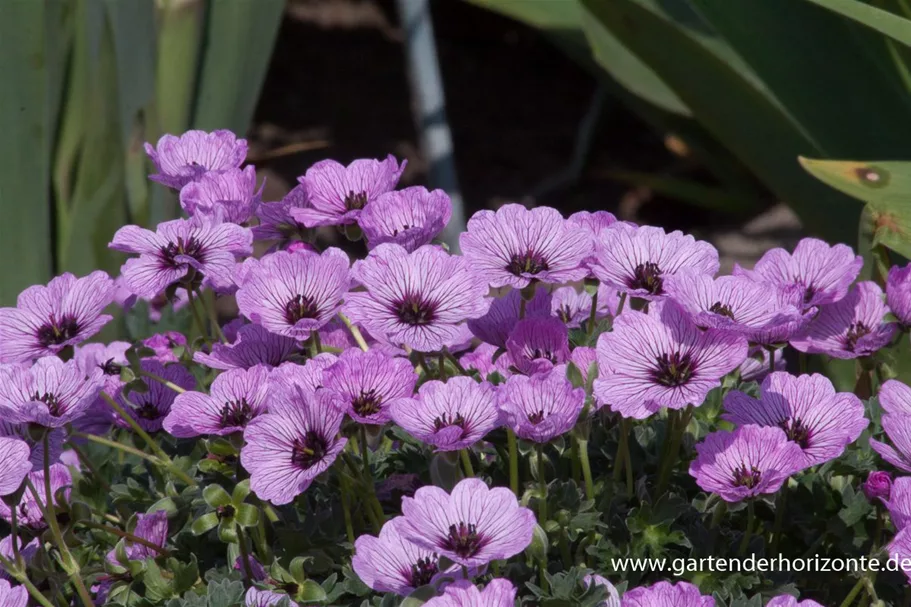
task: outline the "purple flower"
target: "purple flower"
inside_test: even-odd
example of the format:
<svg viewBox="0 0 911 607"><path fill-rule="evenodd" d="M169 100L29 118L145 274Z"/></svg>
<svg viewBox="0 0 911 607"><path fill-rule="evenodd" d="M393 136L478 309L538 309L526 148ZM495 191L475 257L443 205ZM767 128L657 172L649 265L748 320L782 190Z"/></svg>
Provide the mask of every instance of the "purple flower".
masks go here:
<svg viewBox="0 0 911 607"><path fill-rule="evenodd" d="M911 522L911 477L898 477L894 482L891 488L889 500L882 500L889 512L895 528L899 531L909 526Z"/></svg>
<svg viewBox="0 0 911 607"><path fill-rule="evenodd" d="M577 291L572 285L554 290L551 300L551 312L570 328L576 328L590 320L592 301L592 296L585 291ZM598 320L615 315L619 304L619 296L616 290L604 285L599 285L597 292L598 296L596 314L595 318Z"/></svg>
<svg viewBox="0 0 911 607"><path fill-rule="evenodd" d="M903 268L894 265L889 271L886 288L888 306L904 327L911 327L911 263Z"/></svg>
<svg viewBox="0 0 911 607"><path fill-rule="evenodd" d="M597 366L597 349L583 346L578 346L572 350L571 357L571 361L580 372L587 386L590 379L594 379L598 375ZM589 376L593 373L594 377ZM595 365L593 370L592 365Z"/></svg>
<svg viewBox="0 0 911 607"><path fill-rule="evenodd" d="M734 273L746 275L759 282L769 283L779 286L795 286L799 292L798 302L805 308L835 303L847 295L849 287L857 277L863 265L863 257L855 255L851 248L843 244L831 246L823 241L812 238L804 238L798 243L792 255L780 248L768 250L755 265L752 271L744 270L735 266Z"/></svg>
<svg viewBox="0 0 911 607"><path fill-rule="evenodd" d="M878 396L879 401L885 412L881 420L883 429L895 448L879 441L871 438L870 445L885 460L903 472L911 473L911 388L896 380L888 380L881 386Z"/></svg>
<svg viewBox="0 0 911 607"><path fill-rule="evenodd" d="M316 477L329 468L348 441L338 436L344 414L332 403L331 396L321 391L315 395L280 377L275 386L269 413L259 416L249 423L244 433L246 443L241 452L241 463L251 476L251 489L260 499L268 500L277 505L287 504L307 489Z"/></svg>
<svg viewBox="0 0 911 607"><path fill-rule="evenodd" d="M24 441L30 449L30 461L33 470L43 469L45 451L43 437L34 437L30 431L29 424L12 423L7 421L0 421L0 436ZM49 457L48 461L52 463L59 461L63 452L63 444L66 439L66 428L56 428L49 431L48 436ZM82 417L77 421L83 421L86 417ZM111 415L107 414L108 420Z"/></svg>
<svg viewBox="0 0 911 607"><path fill-rule="evenodd" d="M357 221L362 210L381 195L394 189L406 165L406 160L399 164L391 154L381 161L370 159L357 159L346 167L333 160L325 160L312 165L298 181L305 186L309 194L310 206L302 208L291 208L290 212L294 219L308 227L331 225L350 224Z"/></svg>
<svg viewBox="0 0 911 607"><path fill-rule="evenodd" d="M120 380L121 367L128 364L126 353L132 345L127 342L115 341L108 344L90 343L79 347L75 350L74 359L77 365L85 376L91 376L96 369L100 369L105 377L104 384L104 391L110 395L117 394L124 383Z"/></svg>
<svg viewBox="0 0 911 607"><path fill-rule="evenodd" d="M173 351L174 348L187 346L187 339L183 334L176 331L168 331L166 332L153 335L142 342L143 346L153 350L154 354L150 359L154 359L163 364L178 362L178 358Z"/></svg>
<svg viewBox="0 0 911 607"><path fill-rule="evenodd" d="M596 607L620 607L620 600L619 595L615 587L605 578L596 574L589 574L582 579L587 588L594 584L596 586L600 586L606 589L608 595L607 599L598 604Z"/></svg>
<svg viewBox="0 0 911 607"><path fill-rule="evenodd" d="M270 382L285 389L292 385L308 394L312 394L323 387L325 370L337 363L338 357L330 353L322 353L307 361L303 366L292 362L284 363L270 373Z"/></svg>
<svg viewBox="0 0 911 607"><path fill-rule="evenodd" d="M122 408L147 432L153 433L161 430L163 422L170 412L178 393L156 380L145 378L139 378L148 387L145 392L131 392L125 396L121 394L116 399ZM192 390L195 386L195 379L192 374L179 364L171 364L166 366L152 359L147 359L140 362L143 371L159 376L185 390ZM130 429L128 421L115 414L114 423L120 427Z"/></svg>
<svg viewBox="0 0 911 607"><path fill-rule="evenodd" d="M517 590L509 580L498 578L490 581L483 590L479 590L473 583L467 580L462 580L447 587L442 596L432 598L423 605L427 607L514 607Z"/></svg>
<svg viewBox="0 0 911 607"><path fill-rule="evenodd" d="M460 235L460 244L467 261L493 287L511 286L520 290L534 280L556 284L580 280L588 274L583 262L591 252L591 239L587 230L567 222L557 210L549 207L538 207L530 209L518 204L506 204L495 212L487 210L476 212L467 223L467 232Z"/></svg>
<svg viewBox="0 0 911 607"><path fill-rule="evenodd" d="M28 478L31 483L38 491L38 497L30 490L24 491L17 506L17 524L37 530L45 528L47 524L41 513L45 503L45 477L43 469L34 471L28 474ZM56 505L61 505L58 493L64 488L63 498L68 500L72 481L68 468L63 464L54 464L50 466L51 490ZM10 522L12 517L11 509L5 501L0 500L0 518Z"/></svg>
<svg viewBox="0 0 911 607"><path fill-rule="evenodd" d="M482 379L487 379L489 375L496 372L505 379L511 376L512 372L509 369L512 364L508 353L500 351L496 346L485 343L480 343L473 351L463 354L460 359L460 363L466 369L473 369L478 371Z"/></svg>
<svg viewBox="0 0 911 607"><path fill-rule="evenodd" d="M0 607L27 607L29 600L29 596L27 588L23 585L12 586L6 579L0 579Z"/></svg>
<svg viewBox="0 0 911 607"><path fill-rule="evenodd" d="M145 143L145 150L159 172L148 177L173 189L179 189L210 171L220 171L239 167L243 162L247 153L247 141L242 139L238 140L232 132L225 130L217 130L211 133L198 130L190 130L178 137L168 134L161 137L154 149L149 143Z"/></svg>
<svg viewBox="0 0 911 607"><path fill-rule="evenodd" d="M889 310L884 301L881 288L874 282L866 281L856 284L844 298L833 304L822 306L818 314L807 327L806 334L791 340L791 345L802 352L827 354L835 358L846 359L868 356L889 344L898 329L896 323L884 321Z"/></svg>
<svg viewBox="0 0 911 607"><path fill-rule="evenodd" d="M759 346L755 346L750 349L747 357L739 368L741 381L745 382L749 382L753 381L760 382L769 374L769 359L770 353L766 348ZM775 371L786 371L786 363L781 349L776 349L773 354L775 362Z"/></svg>
<svg viewBox="0 0 911 607"><path fill-rule="evenodd" d="M188 220L180 219L159 223L155 232L133 225L124 226L117 231L109 247L116 250L140 255L126 261L121 271L127 286L136 296L153 298L172 284L179 283L184 287L209 286L220 292L233 290L236 258L252 254L252 234L249 229L230 223L218 223L216 219L198 215Z"/></svg>
<svg viewBox="0 0 911 607"><path fill-rule="evenodd" d="M48 428L59 428L78 419L95 400L104 385L104 376L101 369L95 369L87 378L74 359L65 363L54 356L38 359L31 368L18 364L0 365L0 411L5 417L5 421L16 423L36 424Z"/></svg>
<svg viewBox="0 0 911 607"><path fill-rule="evenodd" d="M588 231L592 238L597 238L603 229L618 223L618 220L614 214L606 211L597 211L595 212L581 211L568 216L567 223L584 228ZM623 222L630 226L635 227L627 222Z"/></svg>
<svg viewBox="0 0 911 607"><path fill-rule="evenodd" d="M392 416L395 422L420 441L433 445L440 451L454 451L471 447L489 432L500 425L500 414L495 404L493 386L486 382L479 383L470 377L460 376L451 378L445 383L436 380L428 381L420 387L417 398L399 400L392 406Z"/></svg>
<svg viewBox="0 0 911 607"><path fill-rule="evenodd" d="M440 583L446 578L452 579L456 574L457 568L453 567L448 571L439 569L439 558L435 551L421 547L403 537L401 529L404 524L404 517L396 517L387 522L381 529L378 537L367 535L360 536L355 543L355 554L352 560L352 567L364 584L378 592L390 592L402 596L406 596L421 586Z"/></svg>
<svg viewBox="0 0 911 607"><path fill-rule="evenodd" d="M540 443L546 443L556 437L569 431L576 423L584 405L585 393L582 388L573 388L571 383L566 379L566 369L564 365L556 366L550 373L529 377L517 375L510 378L497 392L497 401L506 425L522 438Z"/></svg>
<svg viewBox="0 0 911 607"><path fill-rule="evenodd" d="M26 566L30 565L38 551L39 545L41 543L40 539L36 537L26 544L21 535L17 537L19 550L19 554ZM12 561L15 555L13 548L13 536L9 535L0 540L0 554L8 560ZM0 578L9 580L12 579L7 570L0 566Z"/></svg>
<svg viewBox="0 0 911 607"><path fill-rule="evenodd" d="M731 391L724 399L725 413L722 418L737 425L753 424L781 428L789 440L800 446L802 455L795 464L795 471L828 461L841 455L847 445L855 441L867 426L862 402L852 393L837 393L830 380L819 374L795 376L782 372L776 372L769 375L762 381L760 399L755 399L739 391Z"/></svg>
<svg viewBox="0 0 911 607"><path fill-rule="evenodd" d="M445 228L451 216L452 206L449 196L441 189L430 191L422 187L410 187L381 194L377 199L363 209L358 220L360 226L371 249L386 242L398 244L410 252L430 242Z"/></svg>
<svg viewBox="0 0 911 607"><path fill-rule="evenodd" d="M410 253L398 245L389 243L378 246L366 258L353 264L352 274L368 291L348 293L345 306L346 313L354 321L363 325L374 335L385 335L386 340L396 345L403 344L421 352L432 352L457 345L468 340L470 335L463 321L484 316L491 302L487 297L488 287L474 272L471 264L463 257L451 256L439 247L426 245Z"/></svg>
<svg viewBox="0 0 911 607"><path fill-rule="evenodd" d="M394 504L397 510L400 506L401 498L405 496L413 496L416 490L423 485L418 474L410 473L394 473L376 484L376 493L378 498L381 502Z"/></svg>
<svg viewBox="0 0 911 607"><path fill-rule="evenodd" d="M157 510L150 514L137 514L137 522L132 532L135 537L145 540L150 543L163 548L168 538L168 518L166 510ZM160 556L161 552L146 545L125 540L124 547L127 559L139 561ZM110 550L105 559L112 564L119 564L115 550Z"/></svg>
<svg viewBox="0 0 911 607"><path fill-rule="evenodd" d="M270 254L259 260L249 259L243 263L244 278L237 294L238 307L243 315L275 334L302 340L308 338L311 332L323 326L337 313L342 299L350 285L348 255L336 248L329 248L321 254L300 251L294 252L280 251Z"/></svg>
<svg viewBox="0 0 911 607"><path fill-rule="evenodd" d="M32 450L27 442L16 438L5 437L0 437L0 496L5 496L14 493L21 485L27 474L31 471L33 466L30 460Z"/></svg>
<svg viewBox="0 0 911 607"><path fill-rule="evenodd" d="M794 597L789 595L781 595L771 599L767 604L766 607L824 607L823 605L815 601L808 599L801 601Z"/></svg>
<svg viewBox="0 0 911 607"><path fill-rule="evenodd" d="M521 372L527 375L549 372L556 365L566 363L570 357L568 329L562 321L556 318L532 318L519 321L507 341L507 350L514 365Z"/></svg>
<svg viewBox="0 0 911 607"><path fill-rule="evenodd" d="M244 598L244 603L245 607L269 607L276 605L284 599L289 598L287 594L276 592L269 590L261 590L255 587L250 587L247 591ZM297 607L297 603L289 600L289 607Z"/></svg>
<svg viewBox="0 0 911 607"><path fill-rule="evenodd" d="M614 320L613 331L601 335L597 344L600 379L594 382L595 395L601 403L608 403L612 409L625 417L643 419L655 413L662 407L680 409L690 405L701 405L710 390L720 385L721 379L744 361L748 348L746 340L737 334L715 329L700 331L677 305L669 301L652 309L648 315L631 310L625 311Z"/></svg>
<svg viewBox="0 0 911 607"><path fill-rule="evenodd" d="M278 248L287 248L290 244L299 242L307 236L308 228L293 218L291 214L291 208L306 208L310 206L309 197L305 186L301 184L292 189L280 202L261 203L255 211L260 223L252 228L253 235L255 240L271 240L278 241Z"/></svg>
<svg viewBox="0 0 911 607"><path fill-rule="evenodd" d="M216 210L220 210L223 221L239 224L244 224L253 216L262 201L262 191L264 184L257 191L256 186L256 172L254 166L248 166L243 169L234 168L216 172L212 171L203 174L199 179L188 184L181 189L179 195L181 206L190 215L217 215Z"/></svg>
<svg viewBox="0 0 911 607"><path fill-rule="evenodd" d="M227 435L237 432L242 432L245 426L258 415L265 413L267 408L269 371L267 367L259 365L248 369L234 369L223 373L214 379L208 394L197 392L187 392L177 395L163 423L164 429L172 435L179 438L185 438L203 435Z"/></svg>
<svg viewBox="0 0 911 607"><path fill-rule="evenodd" d="M691 464L689 472L695 479L700 488L708 492L716 493L727 502L738 502L761 494L775 493L795 470L801 468L803 459L799 445L789 439L781 428L746 425L731 431L720 431L711 433L700 443L696 445L697 457Z"/></svg>
<svg viewBox="0 0 911 607"><path fill-rule="evenodd" d="M651 226L631 227L625 224L617 224L601 231L595 245L595 262L592 266L592 272L600 281L632 296L651 300L665 295L664 282L667 277L686 269L713 277L719 270L718 251L709 243L695 240L693 236L677 231L667 234L663 229Z"/></svg>
<svg viewBox="0 0 911 607"><path fill-rule="evenodd" d="M863 483L862 488L865 495L870 502L874 502L878 499L888 502L890 498L892 485L892 477L888 472L880 471L873 471L868 475L867 480Z"/></svg>
<svg viewBox="0 0 911 607"><path fill-rule="evenodd" d="M487 343L505 349L507 340L520 319L520 312L522 300L522 293L517 290L510 290L506 295L492 300L489 310L483 316L468 321L467 325L472 334ZM551 315L552 303L552 296L544 289L537 289L532 299L526 302L524 318L546 318Z"/></svg>
<svg viewBox="0 0 911 607"><path fill-rule="evenodd" d="M714 279L710 276L689 270L682 270L678 274L667 277L663 284L667 295L675 300L692 318L699 327L725 329L747 334L762 329L800 320L802 316L800 310L792 306L781 308L776 290L743 276L724 276Z"/></svg>
<svg viewBox="0 0 911 607"><path fill-rule="evenodd" d="M18 295L16 308L0 308L0 362L25 362L39 357L55 355L65 348L79 344L97 333L113 317L100 313L113 301L115 290L114 282L105 272L96 271L80 279L67 272L51 280L47 286L36 285L28 288Z"/></svg>
<svg viewBox="0 0 911 607"><path fill-rule="evenodd" d="M256 324L241 325L236 334L229 344L214 343L210 353L198 352L194 353L193 360L210 368L222 370L237 369L248 369L257 365L276 367L288 360L300 350L298 342L293 338L273 334L263 327Z"/></svg>
<svg viewBox="0 0 911 607"><path fill-rule="evenodd" d="M469 478L459 482L449 494L437 487L427 486L418 489L413 498L402 498L404 520L399 530L403 537L460 565L468 567L482 566L492 561L507 559L521 552L530 544L535 524L535 516L528 508L520 507L515 496L508 488L501 487L490 489L481 479Z"/></svg>
<svg viewBox="0 0 911 607"><path fill-rule="evenodd" d="M891 543L887 547L891 559L898 563L907 578L911 583L911 569L908 565L911 561L911 529L905 528L898 532Z"/></svg>
<svg viewBox="0 0 911 607"><path fill-rule="evenodd" d="M267 572L255 555L249 554L247 557L247 561L253 581L262 581L266 580L268 576ZM241 556L238 556L235 560L233 570L243 573L244 569L243 560Z"/></svg>
<svg viewBox="0 0 911 607"><path fill-rule="evenodd" d="M621 602L622 607L714 607L716 601L710 596L703 596L697 587L687 582L680 582L673 584L662 581L648 587L641 587L628 590L624 595Z"/></svg>
<svg viewBox="0 0 911 607"><path fill-rule="evenodd" d="M391 420L391 408L397 400L411 396L418 378L410 362L406 359L393 357L383 352L370 350L366 352L353 348L343 352L336 363L324 372L322 385L326 391L336 397L338 405L356 421L363 424L382 425Z"/></svg>

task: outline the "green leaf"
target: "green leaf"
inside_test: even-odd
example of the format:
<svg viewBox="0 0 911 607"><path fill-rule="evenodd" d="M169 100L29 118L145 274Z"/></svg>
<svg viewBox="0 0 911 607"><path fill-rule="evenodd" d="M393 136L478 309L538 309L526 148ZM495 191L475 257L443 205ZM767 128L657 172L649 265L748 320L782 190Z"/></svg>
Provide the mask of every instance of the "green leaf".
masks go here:
<svg viewBox="0 0 911 607"><path fill-rule="evenodd" d="M300 602L322 601L326 599L327 597L326 591L316 582L308 579L301 585L297 597Z"/></svg>
<svg viewBox="0 0 911 607"><path fill-rule="evenodd" d="M245 479L237 484L232 492L232 502L237 506L241 505L250 492L250 479Z"/></svg>
<svg viewBox="0 0 911 607"><path fill-rule="evenodd" d="M210 582L207 587L208 607L232 607L242 602L242 598L245 590L242 582L229 580L225 579L220 582Z"/></svg>
<svg viewBox="0 0 911 607"><path fill-rule="evenodd" d="M240 526L245 528L254 526L259 522L260 510L254 505L245 503L240 505L237 509L235 516L235 520Z"/></svg>
<svg viewBox="0 0 911 607"><path fill-rule="evenodd" d="M804 0L825 8L864 25L893 39L903 44L911 46L911 21L889 12L856 0Z"/></svg>
<svg viewBox="0 0 911 607"><path fill-rule="evenodd" d="M198 518L191 524L191 532L195 535L202 535L215 527L219 522L218 515L214 512L209 512Z"/></svg>
<svg viewBox="0 0 911 607"><path fill-rule="evenodd" d="M210 507L217 508L232 504L231 497L221 485L216 484L212 484L205 487L203 491L203 498Z"/></svg>
<svg viewBox="0 0 911 607"><path fill-rule="evenodd" d="M146 563L145 570L142 579L145 589L147 598L155 603L175 596L175 592L173 580L163 576L160 569L154 560L150 559Z"/></svg>

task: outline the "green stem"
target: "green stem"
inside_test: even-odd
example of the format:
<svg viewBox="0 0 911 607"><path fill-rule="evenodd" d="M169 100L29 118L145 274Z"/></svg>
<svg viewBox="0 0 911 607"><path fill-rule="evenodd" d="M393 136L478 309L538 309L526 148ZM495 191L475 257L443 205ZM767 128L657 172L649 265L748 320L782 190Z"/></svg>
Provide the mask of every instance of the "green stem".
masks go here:
<svg viewBox="0 0 911 607"><path fill-rule="evenodd" d="M537 463L537 468L540 494L539 501L539 524L543 527L547 519L547 493L548 489L545 474L544 443L536 443Z"/></svg>
<svg viewBox="0 0 911 607"><path fill-rule="evenodd" d="M348 481L344 474L339 474L339 479L341 490L341 499L347 537L350 544L354 544L355 540L350 507L350 489Z"/></svg>
<svg viewBox="0 0 911 607"><path fill-rule="evenodd" d="M217 311L215 307L214 292L212 293L212 297L207 297L197 288L196 292L198 298L203 304L209 319L211 325L214 329L215 334L222 343L228 343L228 342L219 324L218 320Z"/></svg>
<svg viewBox="0 0 911 607"><path fill-rule="evenodd" d="M571 443L571 476L574 482L578 483L581 477L581 470L579 450L579 439L573 436Z"/></svg>
<svg viewBox="0 0 911 607"><path fill-rule="evenodd" d="M366 352L369 348L363 336L356 325L354 325L350 319L340 312L338 315L349 331L352 335L360 349Z"/></svg>
<svg viewBox="0 0 911 607"><path fill-rule="evenodd" d="M801 375L808 374L808 355L803 352L798 352L799 367L799 371Z"/></svg>
<svg viewBox="0 0 911 607"><path fill-rule="evenodd" d="M246 582L254 583L254 579L249 560L249 554L246 542L246 537L241 526L237 525L236 527L238 543L240 553L242 562L242 568Z"/></svg>
<svg viewBox="0 0 911 607"><path fill-rule="evenodd" d="M852 604L859 593L863 590L864 586L864 578L858 579L858 581L840 605L840 607L848 607Z"/></svg>
<svg viewBox="0 0 911 607"><path fill-rule="evenodd" d="M618 431L619 435L618 440L618 445L614 460L613 477L614 482L618 482L621 478L623 467L623 463L628 451L628 434L626 420L624 417L621 421Z"/></svg>
<svg viewBox="0 0 911 607"><path fill-rule="evenodd" d="M782 532L781 531L785 512L787 508L788 490L786 481L779 494L776 501L776 508L774 525L772 534L771 555L777 555Z"/></svg>
<svg viewBox="0 0 911 607"><path fill-rule="evenodd" d="M14 564L4 557L0 555L0 565L15 579L24 585L32 598L43 607L55 607L41 592L38 588L34 586L25 573L20 572ZM13 573L15 571L18 573Z"/></svg>
<svg viewBox="0 0 911 607"><path fill-rule="evenodd" d="M573 561L570 542L568 535L565 528L562 528L559 540L559 546L565 570L573 567Z"/></svg>
<svg viewBox="0 0 911 607"><path fill-rule="evenodd" d="M770 374L775 372L775 349L768 349L769 359L769 372Z"/></svg>
<svg viewBox="0 0 911 607"><path fill-rule="evenodd" d="M627 293L623 291L620 295L617 311L615 316L619 316L623 309L627 299Z"/></svg>
<svg viewBox="0 0 911 607"><path fill-rule="evenodd" d="M200 331L200 335L206 340L211 342L211 338L204 322L203 321L199 311L196 306L193 294L193 290L187 288L186 290L188 297L188 305L191 310L193 318L198 330Z"/></svg>
<svg viewBox="0 0 911 607"><path fill-rule="evenodd" d="M517 497L519 496L519 483L518 460L518 451L516 435L511 429L507 429L507 434L509 458L509 466L510 488Z"/></svg>
<svg viewBox="0 0 911 607"><path fill-rule="evenodd" d="M598 294L597 289L591 299L591 308L587 330L587 334L590 338L593 335L596 323L596 319L598 302Z"/></svg>
<svg viewBox="0 0 911 607"><path fill-rule="evenodd" d="M460 455L465 474L467 478L474 477L475 475L471 460L469 449L465 448L460 450Z"/></svg>
<svg viewBox="0 0 911 607"><path fill-rule="evenodd" d="M69 446L76 454L80 462L92 475L99 483L106 493L111 493L111 489L110 485L104 477L104 475L100 474L94 464L91 460L78 445L71 441L69 442Z"/></svg>
<svg viewBox="0 0 911 607"><path fill-rule="evenodd" d="M373 510L381 527L384 523L385 516L376 494L374 480L372 474L369 461L369 447L367 440L366 426L360 424L359 429L359 433L364 479L368 495L369 505Z"/></svg>
<svg viewBox="0 0 911 607"><path fill-rule="evenodd" d="M445 382L446 380L445 359L446 361L445 354L441 351L438 355L437 363L438 365L438 379Z"/></svg>
<svg viewBox="0 0 911 607"><path fill-rule="evenodd" d="M128 423L133 431L143 439L143 440L161 461L170 461L169 457L157 443L138 423L134 418L130 415L110 396L104 392L101 392L101 396L107 403L124 421Z"/></svg>
<svg viewBox="0 0 911 607"><path fill-rule="evenodd" d="M179 394L187 392L187 390L156 374L143 370L139 370L138 375L155 381L165 386L171 390Z"/></svg>
<svg viewBox="0 0 911 607"><path fill-rule="evenodd" d="M444 352L449 361L454 365L460 375L467 375L467 371L465 369L460 363L458 359L447 349L449 348L444 348L443 352Z"/></svg>
<svg viewBox="0 0 911 607"><path fill-rule="evenodd" d="M581 467L584 480L586 500L594 500L594 486L589 457L587 440L578 439L579 451L578 449L579 463Z"/></svg>
<svg viewBox="0 0 911 607"><path fill-rule="evenodd" d="M18 566L22 562L20 556L18 533L18 507L10 507L11 519L11 538L14 561Z"/></svg>
<svg viewBox="0 0 911 607"><path fill-rule="evenodd" d="M107 532L122 538L126 539L131 542L142 545L151 549L163 556L167 556L171 553L167 549L150 541L130 533L111 526L91 521L80 520L76 524L86 527L96 529Z"/></svg>
<svg viewBox="0 0 911 607"><path fill-rule="evenodd" d="M72 436L82 438L127 453L131 454L146 460L155 465L166 468L190 486L194 486L198 483L191 477L168 461L163 461L157 457L144 452L140 450L103 437L79 432L74 432Z"/></svg>
<svg viewBox="0 0 911 607"><path fill-rule="evenodd" d="M688 406L685 410L679 413L675 417L677 421L671 429L672 435L665 458L660 467L660 471L658 483L656 489L656 496L660 496L665 491L672 472L676 463L680 448L693 412L693 407Z"/></svg>
<svg viewBox="0 0 911 607"><path fill-rule="evenodd" d="M754 504L752 500L750 500L747 505L748 513L747 525L737 553L739 557L743 557L746 553L752 535L755 517Z"/></svg>

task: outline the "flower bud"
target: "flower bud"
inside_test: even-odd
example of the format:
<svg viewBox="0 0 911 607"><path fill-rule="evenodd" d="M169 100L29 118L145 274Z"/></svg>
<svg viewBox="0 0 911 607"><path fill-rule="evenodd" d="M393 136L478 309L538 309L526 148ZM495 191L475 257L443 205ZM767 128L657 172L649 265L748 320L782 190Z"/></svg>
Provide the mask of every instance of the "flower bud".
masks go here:
<svg viewBox="0 0 911 607"><path fill-rule="evenodd" d="M869 474L867 480L862 484L862 489L867 499L873 502L878 498L884 501L888 501L890 497L892 484L892 479L889 473L882 471L874 471Z"/></svg>

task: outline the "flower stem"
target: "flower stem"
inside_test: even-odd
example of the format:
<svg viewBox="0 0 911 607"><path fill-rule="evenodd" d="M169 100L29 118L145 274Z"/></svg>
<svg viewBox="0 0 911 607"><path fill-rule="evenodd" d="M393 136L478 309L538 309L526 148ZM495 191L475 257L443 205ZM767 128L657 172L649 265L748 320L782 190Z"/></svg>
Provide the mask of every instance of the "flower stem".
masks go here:
<svg viewBox="0 0 911 607"><path fill-rule="evenodd" d="M859 593L863 590L864 586L864 579L862 576L851 590L844 600L840 605L840 607L848 607L852 604Z"/></svg>
<svg viewBox="0 0 911 607"><path fill-rule="evenodd" d="M544 443L536 443L537 461L537 468L540 494L539 501L539 524L543 527L547 519L548 514L547 509L547 494L548 488L545 474Z"/></svg>
<svg viewBox="0 0 911 607"><path fill-rule="evenodd" d="M11 519L11 539L14 561L18 566L21 562L19 547L18 530L18 507L10 507Z"/></svg>
<svg viewBox="0 0 911 607"><path fill-rule="evenodd" d="M526 314L526 308L527 302L524 297L520 297L519 315L518 316L519 320L524 319Z"/></svg>
<svg viewBox="0 0 911 607"><path fill-rule="evenodd" d="M445 382L446 380L445 359L445 354L441 351L438 355L438 361L437 359L438 369L438 380Z"/></svg>
<svg viewBox="0 0 911 607"><path fill-rule="evenodd" d="M97 468L91 460L77 444L71 441L69 443L70 447L78 457L79 461L92 475L98 482L105 491L107 493L111 493L111 488L109 484L102 474L99 473Z"/></svg>
<svg viewBox="0 0 911 607"><path fill-rule="evenodd" d="M627 299L627 293L623 291L620 295L617 311L615 317L620 315L623 309Z"/></svg>
<svg viewBox="0 0 911 607"><path fill-rule="evenodd" d="M589 457L587 440L577 439L578 445L578 452L579 462L584 480L586 500L594 500L594 486Z"/></svg>
<svg viewBox="0 0 911 607"><path fill-rule="evenodd" d="M347 479L344 474L339 474L339 481L341 489L341 499L347 537L350 544L354 544L355 540L350 507L350 487Z"/></svg>
<svg viewBox="0 0 911 607"><path fill-rule="evenodd" d="M369 348L363 336L357 327L343 314L339 311L338 315L339 317L348 329L355 341L362 351L368 351Z"/></svg>
<svg viewBox="0 0 911 607"><path fill-rule="evenodd" d="M249 560L249 554L246 542L246 536L241 525L236 526L238 544L242 562L242 569L245 579L248 583L252 584L254 580Z"/></svg>
<svg viewBox="0 0 911 607"><path fill-rule="evenodd" d="M469 450L466 448L460 450L460 455L465 475L468 478L475 476L474 470L472 464Z"/></svg>
<svg viewBox="0 0 911 607"><path fill-rule="evenodd" d="M170 460L167 455L156 442L145 431L132 416L127 413L113 398L104 392L101 392L101 396L108 404L112 408L118 413L122 419L128 423L133 431L142 438L144 442L148 445L158 458L165 460Z"/></svg>
<svg viewBox="0 0 911 607"><path fill-rule="evenodd" d="M803 352L798 352L799 368L799 374L803 375L808 373L808 355Z"/></svg>
<svg viewBox="0 0 911 607"><path fill-rule="evenodd" d="M211 291L212 297L206 297L197 287L197 297L203 304L209 319L211 325L214 329L215 334L222 343L229 343L225 336L218 321L217 311L215 307L215 293Z"/></svg>
<svg viewBox="0 0 911 607"><path fill-rule="evenodd" d="M23 584L32 598L43 607L55 607L41 592L38 588L33 585L26 574L19 571L15 564L4 557L0 555L0 565L15 579ZM15 511L15 507L11 510ZM14 570L18 573L13 573Z"/></svg>
<svg viewBox="0 0 911 607"><path fill-rule="evenodd" d="M681 444L686 433L687 428L693 412L693 407L688 406L685 410L674 416L676 422L669 429L671 432L671 438L666 455L661 464L658 482L656 488L656 496L660 496L665 490L677 460Z"/></svg>
<svg viewBox="0 0 911 607"><path fill-rule="evenodd" d="M444 348L443 352L444 352L449 361L454 365L460 375L467 375L467 372L456 357L447 349L449 348Z"/></svg>
<svg viewBox="0 0 911 607"><path fill-rule="evenodd" d="M185 393L187 390L156 374L143 370L138 371L139 376L150 379L159 383L179 394Z"/></svg>
<svg viewBox="0 0 911 607"><path fill-rule="evenodd" d="M359 427L359 441L361 449L361 455L363 462L363 469L364 481L367 487L368 497L370 501L369 507L371 507L376 515L380 526L385 523L385 516L376 494L374 481L371 470L369 460L369 446L367 440L366 426L362 424Z"/></svg>
<svg viewBox="0 0 911 607"><path fill-rule="evenodd" d="M586 332L589 337L593 335L595 327L596 321L597 310L598 302L598 294L597 289L591 299L591 307L587 330Z"/></svg>
<svg viewBox="0 0 911 607"><path fill-rule="evenodd" d="M77 524L90 528L96 529L107 532L122 538L126 539L131 542L142 545L151 549L163 556L167 556L171 553L167 549L150 541L125 531L123 531L115 527L91 521L80 520Z"/></svg>
<svg viewBox="0 0 911 607"><path fill-rule="evenodd" d="M787 505L788 492L787 481L785 483L776 499L776 508L774 525L772 535L771 549L770 550L772 555L777 555L781 536L781 529Z"/></svg>
<svg viewBox="0 0 911 607"><path fill-rule="evenodd" d="M775 349L768 349L769 359L769 372L770 374L775 372Z"/></svg>
<svg viewBox="0 0 911 607"><path fill-rule="evenodd" d="M738 550L738 557L743 557L746 553L752 535L755 517L754 504L752 500L747 503L748 516L746 528Z"/></svg>
<svg viewBox="0 0 911 607"><path fill-rule="evenodd" d="M517 497L519 496L519 482L518 459L518 449L516 435L511 429L507 429L507 437L509 457L509 466L510 488Z"/></svg>
<svg viewBox="0 0 911 607"><path fill-rule="evenodd" d="M71 436L83 438L87 440L137 456L157 466L164 467L191 487L197 484L196 480L191 477L177 467L168 459L164 461L158 457L137 449L103 437L78 432L74 432Z"/></svg>
<svg viewBox="0 0 911 607"><path fill-rule="evenodd" d="M196 306L193 294L193 290L188 288L186 290L188 297L188 305L190 308L196 325L202 337L208 341L211 341L211 338L204 322L203 321L199 311Z"/></svg>

